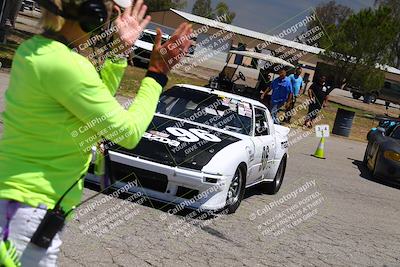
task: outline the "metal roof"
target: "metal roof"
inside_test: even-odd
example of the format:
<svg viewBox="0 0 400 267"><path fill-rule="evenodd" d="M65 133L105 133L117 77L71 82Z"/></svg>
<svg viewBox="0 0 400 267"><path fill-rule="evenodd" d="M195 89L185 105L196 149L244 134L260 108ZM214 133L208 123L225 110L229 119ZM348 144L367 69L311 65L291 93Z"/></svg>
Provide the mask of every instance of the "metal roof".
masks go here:
<svg viewBox="0 0 400 267"><path fill-rule="evenodd" d="M317 47L311 46L296 42L284 39L258 32L250 30L236 26L224 23L185 12L177 10L171 8L170 10L178 15L191 22L208 26L214 28L228 31L237 34L260 40L268 43L272 43L280 45L315 54L319 54L325 51L325 50ZM381 69L391 73L400 75L400 70L396 68L390 66L384 65L386 66L380 66Z"/></svg>
<svg viewBox="0 0 400 267"><path fill-rule="evenodd" d="M317 47L310 46L292 41L284 39L258 32L236 26L220 22L219 21L210 19L195 15L185 12L173 9L169 9L173 12L186 19L186 20L218 29L224 30L252 38L271 43L278 44L284 46L290 47L315 54L318 54L324 50Z"/></svg>
<svg viewBox="0 0 400 267"><path fill-rule="evenodd" d="M229 53L243 56L261 60L269 62L276 64L280 64L286 66L292 67L294 68L295 66L288 62L280 58L265 54L248 51L244 51L230 50Z"/></svg>

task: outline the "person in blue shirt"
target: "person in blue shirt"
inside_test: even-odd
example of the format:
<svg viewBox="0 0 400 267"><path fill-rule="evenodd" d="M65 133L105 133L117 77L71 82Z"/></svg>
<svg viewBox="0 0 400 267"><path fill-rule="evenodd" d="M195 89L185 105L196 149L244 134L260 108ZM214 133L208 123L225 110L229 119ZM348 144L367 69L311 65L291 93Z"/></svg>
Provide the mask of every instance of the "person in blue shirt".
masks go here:
<svg viewBox="0 0 400 267"><path fill-rule="evenodd" d="M290 75L289 78L292 84L293 90L294 99L296 99L300 94L301 90L303 86L303 79L301 76L302 72L302 68L301 67L297 67L295 71L295 73Z"/></svg>
<svg viewBox="0 0 400 267"><path fill-rule="evenodd" d="M289 75L290 83L291 81L293 91L293 95L292 102L290 102L286 111L285 122L290 123L292 115L291 112L294 108L297 101L297 97L299 97L300 96L303 85L303 79L301 76L302 72L302 68L301 67L297 67L294 74Z"/></svg>
<svg viewBox="0 0 400 267"><path fill-rule="evenodd" d="M292 102L293 92L292 85L289 78L286 75L286 70L282 68L279 72L279 77L274 80L271 84L270 88L265 91L261 97L263 100L267 94L272 90L271 101L269 108L270 111L275 124L280 124L280 121L277 116L279 111L281 107L287 104Z"/></svg>

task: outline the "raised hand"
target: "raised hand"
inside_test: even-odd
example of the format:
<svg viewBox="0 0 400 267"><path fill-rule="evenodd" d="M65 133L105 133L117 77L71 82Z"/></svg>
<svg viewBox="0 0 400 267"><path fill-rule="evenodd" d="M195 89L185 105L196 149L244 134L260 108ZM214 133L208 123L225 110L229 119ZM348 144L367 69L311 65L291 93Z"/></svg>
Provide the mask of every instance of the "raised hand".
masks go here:
<svg viewBox="0 0 400 267"><path fill-rule="evenodd" d="M131 6L125 9L125 10L122 14L119 7L115 5L114 7L118 14L117 18L115 19L114 23L118 31L117 36L122 42L125 46L126 49L130 49L137 40L143 31L147 26L151 20L151 16L145 16L148 7L144 4L143 0L137 0L134 6Z"/></svg>
<svg viewBox="0 0 400 267"><path fill-rule="evenodd" d="M192 43L191 39L193 31L191 25L187 23L182 23L178 28L170 39L162 45L161 43L162 39L162 33L160 29L157 29L157 34L149 66L149 71L150 71L167 75L170 70L187 54L190 47Z"/></svg>

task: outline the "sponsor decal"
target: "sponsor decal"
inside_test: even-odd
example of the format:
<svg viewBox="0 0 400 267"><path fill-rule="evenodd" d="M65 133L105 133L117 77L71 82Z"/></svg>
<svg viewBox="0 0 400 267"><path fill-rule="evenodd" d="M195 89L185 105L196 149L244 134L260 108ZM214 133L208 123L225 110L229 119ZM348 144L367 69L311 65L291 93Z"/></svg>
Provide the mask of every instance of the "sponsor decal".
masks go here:
<svg viewBox="0 0 400 267"><path fill-rule="evenodd" d="M170 135L169 134L157 131L151 130L150 133L156 136L165 137L163 138L168 138Z"/></svg>
<svg viewBox="0 0 400 267"><path fill-rule="evenodd" d="M161 143L166 144L172 147L178 147L180 144L180 142L175 140L172 140L168 138L152 134L152 133L145 132L145 133L143 136L143 138L147 139L150 141L160 142Z"/></svg>

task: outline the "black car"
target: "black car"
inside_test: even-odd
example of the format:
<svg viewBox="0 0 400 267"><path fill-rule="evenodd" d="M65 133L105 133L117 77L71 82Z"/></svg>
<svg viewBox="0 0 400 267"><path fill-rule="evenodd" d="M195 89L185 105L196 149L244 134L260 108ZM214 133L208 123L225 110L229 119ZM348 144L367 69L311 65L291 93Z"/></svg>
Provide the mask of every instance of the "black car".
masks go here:
<svg viewBox="0 0 400 267"><path fill-rule="evenodd" d="M364 161L367 167L371 172L374 178L381 178L400 181L400 122L390 121L383 121L378 128L373 128L368 134L368 145L365 152Z"/></svg>
<svg viewBox="0 0 400 267"><path fill-rule="evenodd" d="M369 95L372 103L375 103L377 99L379 99L383 100L388 103L399 104L400 104L400 84L397 82L386 80L382 89L377 91L369 92L371 93L367 94L360 88L349 86L347 88L352 94L352 95L354 99L358 99L362 97L363 95L364 99Z"/></svg>

